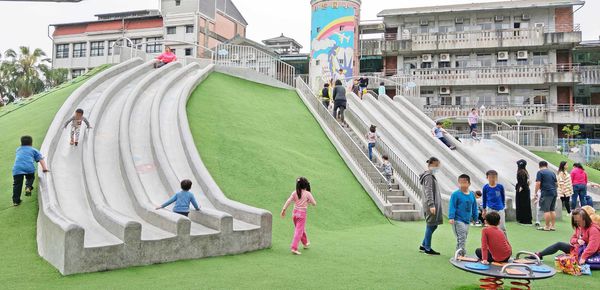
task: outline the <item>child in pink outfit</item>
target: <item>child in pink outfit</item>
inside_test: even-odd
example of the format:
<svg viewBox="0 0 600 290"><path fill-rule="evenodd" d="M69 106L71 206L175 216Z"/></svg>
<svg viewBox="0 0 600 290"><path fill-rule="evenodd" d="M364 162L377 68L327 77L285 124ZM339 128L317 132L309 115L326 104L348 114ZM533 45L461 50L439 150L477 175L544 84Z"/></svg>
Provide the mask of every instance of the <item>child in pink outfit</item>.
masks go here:
<svg viewBox="0 0 600 290"><path fill-rule="evenodd" d="M301 241L305 249L309 248L310 243L308 240L305 229L306 219L306 214L308 205L316 206L316 202L310 191L311 190L309 181L303 177L297 178L296 190L291 195L285 203L281 212L281 216L285 217L287 208L294 201L293 219L295 230L291 246L291 252L296 255L302 254L298 250L298 245Z"/></svg>
<svg viewBox="0 0 600 290"><path fill-rule="evenodd" d="M165 52L156 57L157 62L156 62L154 66L155 68L159 68L169 63L173 62L177 60L177 56L173 52L170 47L166 47Z"/></svg>

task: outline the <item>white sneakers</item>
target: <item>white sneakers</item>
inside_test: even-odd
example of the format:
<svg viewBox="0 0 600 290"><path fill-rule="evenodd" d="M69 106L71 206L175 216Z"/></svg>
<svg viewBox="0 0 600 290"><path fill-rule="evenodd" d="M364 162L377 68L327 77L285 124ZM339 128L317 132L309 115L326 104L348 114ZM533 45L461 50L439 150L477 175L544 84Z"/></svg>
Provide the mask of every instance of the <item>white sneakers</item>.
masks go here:
<svg viewBox="0 0 600 290"><path fill-rule="evenodd" d="M292 254L297 255L301 255L301 252L300 252L296 250L292 250L292 252L291 250Z"/></svg>

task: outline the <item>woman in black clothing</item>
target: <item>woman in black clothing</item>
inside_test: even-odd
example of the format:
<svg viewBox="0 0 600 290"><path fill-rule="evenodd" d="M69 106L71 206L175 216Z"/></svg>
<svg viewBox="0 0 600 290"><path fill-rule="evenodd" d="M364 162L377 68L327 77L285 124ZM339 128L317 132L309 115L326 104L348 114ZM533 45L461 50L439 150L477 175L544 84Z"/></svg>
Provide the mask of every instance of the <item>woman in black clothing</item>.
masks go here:
<svg viewBox="0 0 600 290"><path fill-rule="evenodd" d="M518 223L525 224L532 224L531 196L530 187L530 179L529 174L526 168L527 164L526 160L520 160L517 162L518 168L517 176L516 193L516 218Z"/></svg>

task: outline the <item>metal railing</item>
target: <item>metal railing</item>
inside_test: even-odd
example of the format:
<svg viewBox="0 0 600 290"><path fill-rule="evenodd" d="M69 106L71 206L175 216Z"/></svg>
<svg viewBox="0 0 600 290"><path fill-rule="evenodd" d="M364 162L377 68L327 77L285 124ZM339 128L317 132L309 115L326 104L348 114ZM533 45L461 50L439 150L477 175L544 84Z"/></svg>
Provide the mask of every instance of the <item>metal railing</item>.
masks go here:
<svg viewBox="0 0 600 290"><path fill-rule="evenodd" d="M548 106L542 104L540 105L501 105L487 106L485 114L486 118L499 119L505 119L514 120L516 114L519 113L527 119L530 119L534 117L543 119L545 114L548 110ZM424 107L424 111L426 114L434 119L447 118L467 118L472 108L478 108L478 105L457 105L453 106L437 105L428 105Z"/></svg>
<svg viewBox="0 0 600 290"><path fill-rule="evenodd" d="M307 106L310 106L327 127L334 135L333 137L337 139L342 145L349 156L356 165L358 170L365 176L368 182L372 185L376 192L386 205L388 202L388 184L385 178L373 162L368 158L367 154L353 139L337 121L312 91L310 87L304 82L302 78L296 78L296 88L300 90L303 100Z"/></svg>
<svg viewBox="0 0 600 290"><path fill-rule="evenodd" d="M518 144L525 147L538 147L536 148L545 147L555 147L557 142L555 136L554 129L550 127L532 126L514 126L510 129L502 129L497 132L497 134L504 137L509 140Z"/></svg>
<svg viewBox="0 0 600 290"><path fill-rule="evenodd" d="M589 163L600 159L600 139L582 139L562 138L557 139L557 151L560 151L563 155L567 155L574 159L575 161Z"/></svg>
<svg viewBox="0 0 600 290"><path fill-rule="evenodd" d="M383 140L379 139L374 148L383 156L385 155L389 157L389 161L396 172L401 178L401 182L403 186L413 192L417 200L417 202L422 203L423 199L423 190L419 180L419 175L408 166ZM351 122L358 131L359 132L355 132L364 136L369 132L369 124L363 120L351 110L346 110L345 115L346 119Z"/></svg>
<svg viewBox="0 0 600 290"><path fill-rule="evenodd" d="M293 87L295 84L295 68L288 64L269 54L250 46L245 46L226 44L219 44L216 49L216 53L214 59L216 65L252 69L259 73L278 80Z"/></svg>
<svg viewBox="0 0 600 290"><path fill-rule="evenodd" d="M363 78L369 78L369 84L368 88L372 88L379 87L381 83L384 83L384 86L388 87L393 87L396 91L395 95L401 95L407 97L420 97L420 86L410 77L400 77L392 78L383 76L379 73L364 73L359 76L348 78L346 78L347 83L353 80L357 80L362 77Z"/></svg>

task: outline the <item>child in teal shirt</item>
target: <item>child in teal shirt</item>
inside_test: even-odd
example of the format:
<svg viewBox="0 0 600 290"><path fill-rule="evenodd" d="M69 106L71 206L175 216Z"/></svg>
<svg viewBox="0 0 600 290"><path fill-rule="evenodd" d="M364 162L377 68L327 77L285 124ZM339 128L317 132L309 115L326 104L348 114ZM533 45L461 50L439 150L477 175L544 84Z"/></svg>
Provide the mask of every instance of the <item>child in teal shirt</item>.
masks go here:
<svg viewBox="0 0 600 290"><path fill-rule="evenodd" d="M459 176L458 181L460 188L451 195L449 206L449 222L452 226L457 242L456 251L460 250L459 256L464 256L466 253L466 244L470 223L477 220L478 216L478 205L474 193L469 188L471 184L470 177L464 173L463 175Z"/></svg>

